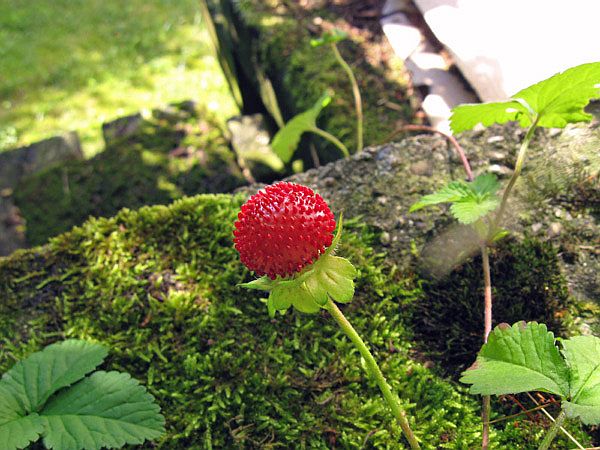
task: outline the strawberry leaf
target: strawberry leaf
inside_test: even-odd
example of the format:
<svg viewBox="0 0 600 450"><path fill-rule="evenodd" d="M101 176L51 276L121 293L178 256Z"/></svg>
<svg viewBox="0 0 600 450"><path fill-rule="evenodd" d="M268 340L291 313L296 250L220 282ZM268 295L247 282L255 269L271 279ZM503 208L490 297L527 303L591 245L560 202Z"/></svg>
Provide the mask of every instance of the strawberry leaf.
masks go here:
<svg viewBox="0 0 600 450"><path fill-rule="evenodd" d="M563 402L563 407L569 417L580 417L582 422L589 425L600 423L600 338L593 336L578 336L562 341L563 352L570 370L570 401Z"/></svg>
<svg viewBox="0 0 600 450"><path fill-rule="evenodd" d="M455 134L472 128L479 123L488 126L495 123L503 124L509 121L518 121L521 127L529 127L538 118L537 125L543 127L563 128L569 123L574 123L591 120L592 116L584 111L585 106L593 99L600 98L600 61L577 66L566 70L520 91L512 96L510 101L489 103L461 105L453 109L453 113L451 117L451 128Z"/></svg>
<svg viewBox="0 0 600 450"><path fill-rule="evenodd" d="M36 441L44 430L42 419L35 413L23 417L15 414L14 418L10 419L3 413L0 419L0 449L7 450L26 448L30 442Z"/></svg>
<svg viewBox="0 0 600 450"><path fill-rule="evenodd" d="M462 181L455 181L450 183L434 194L426 195L418 202L412 205L409 212L413 212L428 206L443 203L452 203L450 211L457 220L464 224L469 224L473 223L498 207L499 203L499 198L495 195L500 186L496 177L492 174L481 174L473 182L469 183Z"/></svg>
<svg viewBox="0 0 600 450"><path fill-rule="evenodd" d="M0 381L0 388L12 392L19 405L19 413L23 415L37 411L53 393L79 380L102 363L107 354L106 348L98 344L80 340L66 340L46 347L42 351L34 353L14 365L9 371L5 373Z"/></svg>
<svg viewBox="0 0 600 450"><path fill-rule="evenodd" d="M160 408L144 387L126 373L98 371L80 381L68 389L62 391L52 398L40 413L44 423L44 444L49 448L67 450L113 448L119 448L127 444L142 444L144 440L158 438L164 433L164 418L159 412Z"/></svg>
<svg viewBox="0 0 600 450"><path fill-rule="evenodd" d="M569 393L569 371L555 344L554 335L548 331L544 324L518 322L511 327L507 324L501 324L490 333L487 343L483 345L475 363L469 369L462 373L461 383L471 384L470 392L474 394L489 395L496 395L517 393L535 390L549 392L566 398Z"/></svg>

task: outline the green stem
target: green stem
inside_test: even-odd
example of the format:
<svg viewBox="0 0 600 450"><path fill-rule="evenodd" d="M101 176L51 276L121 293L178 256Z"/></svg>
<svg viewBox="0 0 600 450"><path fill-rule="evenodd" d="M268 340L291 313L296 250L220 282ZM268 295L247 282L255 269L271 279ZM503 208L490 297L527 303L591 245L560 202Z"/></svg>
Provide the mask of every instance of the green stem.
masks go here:
<svg viewBox="0 0 600 450"><path fill-rule="evenodd" d="M399 399L391 390L373 356L364 342L334 302L330 298L328 302L325 306L344 332L350 339L359 351L366 363L368 374L372 377L379 387L388 405L399 422L402 430L412 449L420 449L420 446L411 429L405 413L400 404Z"/></svg>
<svg viewBox="0 0 600 450"><path fill-rule="evenodd" d="M509 197L516 182L521 172L525 157L528 147L538 123L539 117L536 116L525 137L520 147L518 154L514 172L503 194L501 204L495 219L490 229L491 234L490 239L495 233L500 223L505 212Z"/></svg>
<svg viewBox="0 0 600 450"><path fill-rule="evenodd" d="M342 57L335 43L331 44L336 59L346 72L350 80L352 87L357 117L357 153L363 150L363 121L362 102L358 84L354 74L351 68Z"/></svg>
<svg viewBox="0 0 600 450"><path fill-rule="evenodd" d="M313 127L308 130L309 131L319 135L332 143L339 148L342 153L343 153L345 157L349 157L349 152L346 146L334 136L326 131L321 129L317 127Z"/></svg>
<svg viewBox="0 0 600 450"><path fill-rule="evenodd" d="M542 442L538 448L538 450L547 450L561 427L566 417L565 411L561 411L559 415L554 422L548 431Z"/></svg>

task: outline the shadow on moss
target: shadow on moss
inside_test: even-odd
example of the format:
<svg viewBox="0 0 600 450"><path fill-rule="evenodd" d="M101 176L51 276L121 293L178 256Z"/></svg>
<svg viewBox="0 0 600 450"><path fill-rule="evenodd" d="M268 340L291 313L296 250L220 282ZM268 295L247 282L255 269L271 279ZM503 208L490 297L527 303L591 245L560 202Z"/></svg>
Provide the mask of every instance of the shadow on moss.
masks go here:
<svg viewBox="0 0 600 450"><path fill-rule="evenodd" d="M413 305L412 320L414 331L423 351L431 358L438 362L441 372L455 378L473 362L482 344L483 335L483 279L480 256L476 256L443 278L422 282L423 298ZM510 238L493 249L490 256L493 291L493 326L503 322L512 323L522 320L543 322L557 335L564 335L567 331L570 300L566 282L559 269L557 253L551 244L532 240L519 242Z"/></svg>
<svg viewBox="0 0 600 450"><path fill-rule="evenodd" d="M15 191L15 201L26 221L26 238L31 245L42 244L52 237L84 222L89 216L104 217L115 215L123 207L134 209L149 204L165 204L183 196L204 193L229 192L245 183L231 150L217 125L209 118L201 117L184 102L180 108L171 107L168 113L156 112L153 119L143 121L139 129L134 135L111 142L105 151L90 160L70 162L24 180Z"/></svg>

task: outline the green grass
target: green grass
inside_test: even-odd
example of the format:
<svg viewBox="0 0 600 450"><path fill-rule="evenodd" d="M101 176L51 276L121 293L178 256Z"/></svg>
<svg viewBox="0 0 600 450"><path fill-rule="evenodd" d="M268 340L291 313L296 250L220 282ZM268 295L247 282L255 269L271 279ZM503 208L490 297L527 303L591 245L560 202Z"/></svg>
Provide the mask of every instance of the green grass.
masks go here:
<svg viewBox="0 0 600 450"><path fill-rule="evenodd" d="M70 129L79 131L87 157L97 153L102 147L100 126L102 122L130 113L185 99L198 99L208 110L217 113L222 122L238 111L213 53L209 38L201 19L197 0L0 0L0 125L0 148L30 143Z"/></svg>

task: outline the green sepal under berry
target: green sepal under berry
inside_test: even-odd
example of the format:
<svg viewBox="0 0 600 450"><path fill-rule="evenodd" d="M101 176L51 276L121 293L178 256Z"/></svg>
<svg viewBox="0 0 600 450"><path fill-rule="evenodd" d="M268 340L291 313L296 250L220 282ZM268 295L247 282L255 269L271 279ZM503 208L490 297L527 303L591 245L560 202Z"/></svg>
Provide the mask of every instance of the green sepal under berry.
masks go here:
<svg viewBox="0 0 600 450"><path fill-rule="evenodd" d="M501 186L495 175L487 173L479 175L476 179L471 182L466 182L461 180L451 182L435 193L422 197L419 201L412 205L409 212L413 212L421 209L425 207L442 203L451 203L450 210L452 214L460 223L467 224L471 224L493 211L499 206L500 200L496 193Z"/></svg>
<svg viewBox="0 0 600 450"><path fill-rule="evenodd" d="M264 290L271 292L266 302L270 317L274 317L276 311L286 311L291 305L300 312L309 313L316 313L327 304L330 298L339 303L347 303L351 301L354 295L354 280L357 276L357 272L353 265L347 259L332 255L341 238L343 221L340 216L337 232L330 246L314 263L308 266L293 278L278 278L273 280L266 276L247 283L238 285L250 289Z"/></svg>

